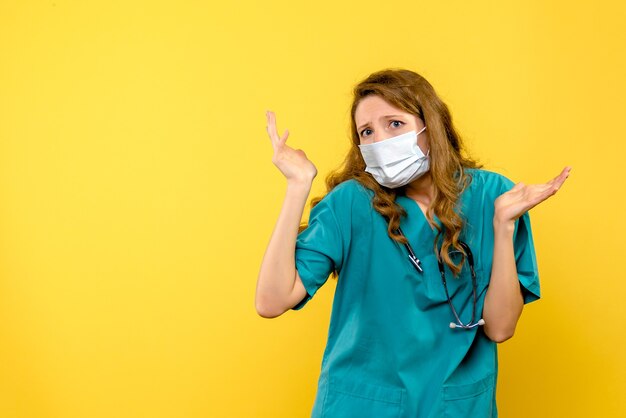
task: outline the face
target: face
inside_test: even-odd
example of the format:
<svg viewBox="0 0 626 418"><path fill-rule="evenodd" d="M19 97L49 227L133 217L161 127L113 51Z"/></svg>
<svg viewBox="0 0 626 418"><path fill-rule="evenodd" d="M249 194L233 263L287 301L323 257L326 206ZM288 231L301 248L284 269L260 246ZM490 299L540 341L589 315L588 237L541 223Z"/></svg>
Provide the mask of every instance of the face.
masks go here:
<svg viewBox="0 0 626 418"><path fill-rule="evenodd" d="M412 114L406 112L390 104L378 95L368 95L359 102L355 111L355 122L361 145L379 142L405 133L413 130L419 132L424 126L424 122L418 117ZM418 135L418 145L424 154L429 150L427 130Z"/></svg>

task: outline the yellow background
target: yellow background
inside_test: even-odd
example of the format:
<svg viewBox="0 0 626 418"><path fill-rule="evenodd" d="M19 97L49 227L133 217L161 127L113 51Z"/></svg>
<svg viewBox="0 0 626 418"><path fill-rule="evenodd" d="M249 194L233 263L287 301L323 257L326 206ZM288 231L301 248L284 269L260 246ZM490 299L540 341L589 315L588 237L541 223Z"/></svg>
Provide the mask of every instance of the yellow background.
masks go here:
<svg viewBox="0 0 626 418"><path fill-rule="evenodd" d="M340 163L347 148L348 111L352 86L371 72L388 67L407 67L427 77L450 107L472 153L490 168L518 181L543 182L570 164L574 170L560 194L531 212L544 299L527 307L514 338L500 346L499 410L502 417L626 417L625 296L624 198L626 65L624 60L626 8L624 1L345 1L222 1L220 5L199 1L0 1L0 418L200 417L304 417L311 413L335 284L331 280L305 309L270 321L257 316L253 303L258 269L284 195L285 181L271 162L271 148L265 132L265 109L276 110L280 130L290 128L292 146L304 149L320 170L312 195L321 194L325 174Z"/></svg>

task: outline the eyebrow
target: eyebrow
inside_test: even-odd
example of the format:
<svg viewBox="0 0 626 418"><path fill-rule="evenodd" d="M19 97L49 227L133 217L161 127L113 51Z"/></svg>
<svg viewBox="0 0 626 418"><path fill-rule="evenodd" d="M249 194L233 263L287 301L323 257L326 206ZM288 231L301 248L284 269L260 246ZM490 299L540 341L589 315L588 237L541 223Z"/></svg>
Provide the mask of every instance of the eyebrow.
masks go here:
<svg viewBox="0 0 626 418"><path fill-rule="evenodd" d="M387 115L381 116L381 119L387 119L397 117L403 117L403 115L398 115L392 114L394 115ZM361 132L362 128L370 124L370 122L366 122L358 127L357 130L357 131Z"/></svg>

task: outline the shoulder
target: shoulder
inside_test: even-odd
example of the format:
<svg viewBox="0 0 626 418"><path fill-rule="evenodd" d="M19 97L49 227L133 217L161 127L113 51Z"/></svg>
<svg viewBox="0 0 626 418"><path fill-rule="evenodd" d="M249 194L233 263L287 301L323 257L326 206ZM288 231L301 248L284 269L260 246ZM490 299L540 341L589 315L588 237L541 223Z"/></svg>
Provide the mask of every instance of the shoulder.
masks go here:
<svg viewBox="0 0 626 418"><path fill-rule="evenodd" d="M311 216L315 216L320 213L330 211L338 222L345 225L353 224L357 219L360 222L367 222L373 210L372 203L373 192L354 179L350 179L341 183L336 186L321 199L311 210Z"/></svg>
<svg viewBox="0 0 626 418"><path fill-rule="evenodd" d="M373 196L373 192L354 179L349 179L336 186L321 199L329 203L340 202L344 203L349 202L357 202L361 203L366 201L369 202Z"/></svg>
<svg viewBox="0 0 626 418"><path fill-rule="evenodd" d="M515 183L505 176L501 174L487 170L481 169L466 169L465 171L469 178L470 182L466 190L470 192L497 196L511 189Z"/></svg>

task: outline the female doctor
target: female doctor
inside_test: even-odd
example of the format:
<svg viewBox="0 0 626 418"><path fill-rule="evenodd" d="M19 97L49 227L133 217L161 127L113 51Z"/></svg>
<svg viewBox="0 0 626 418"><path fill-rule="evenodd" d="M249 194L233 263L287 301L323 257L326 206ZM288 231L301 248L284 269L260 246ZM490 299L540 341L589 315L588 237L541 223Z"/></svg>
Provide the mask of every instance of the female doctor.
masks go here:
<svg viewBox="0 0 626 418"><path fill-rule="evenodd" d="M302 150L295 150L287 145L288 131L279 136L274 113L267 112L267 129L274 152L272 161L287 179L287 193L259 271L255 303L258 314L268 318L276 317L290 309L300 310L333 273L338 276L329 331L312 416L328 418L365 418L496 417L497 344L512 337L524 304L539 299L540 291L530 223L527 211L556 193L570 173L567 167L555 179L540 185L514 184L504 176L484 170L466 155L448 109L425 78L409 70L384 70L371 75L355 87L351 115L352 144L342 168L327 177L327 195L313 201L308 226L299 234L300 220L317 170Z"/></svg>

